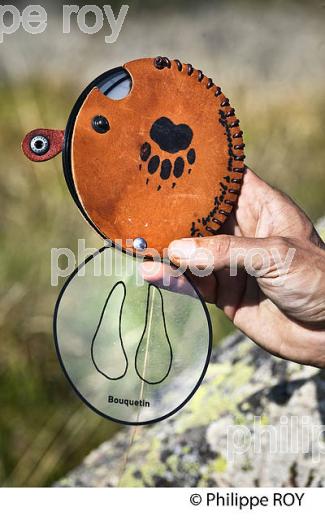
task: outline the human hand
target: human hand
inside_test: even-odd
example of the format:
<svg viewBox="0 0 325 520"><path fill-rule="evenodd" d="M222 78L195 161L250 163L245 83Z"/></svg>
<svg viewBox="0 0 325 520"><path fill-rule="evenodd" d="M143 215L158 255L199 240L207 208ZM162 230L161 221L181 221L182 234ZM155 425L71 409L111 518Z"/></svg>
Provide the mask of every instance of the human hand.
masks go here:
<svg viewBox="0 0 325 520"><path fill-rule="evenodd" d="M213 272L204 278L187 271L205 300L218 306L235 325L254 341L270 353L299 363L325 368L325 252L324 245L307 216L290 198L270 186L247 168L237 206L222 229L222 234L210 237L176 240L169 245L169 257L175 265L204 268L209 266L207 255L202 255L202 248L208 252L213 264ZM154 273L145 262L141 267L142 276L148 281L160 284L165 271L172 268L162 263ZM174 278L172 290L182 292L184 285L183 278ZM247 267L247 257L254 272L254 277ZM231 266L239 268L236 275L231 274ZM260 254L253 254L258 247Z"/></svg>

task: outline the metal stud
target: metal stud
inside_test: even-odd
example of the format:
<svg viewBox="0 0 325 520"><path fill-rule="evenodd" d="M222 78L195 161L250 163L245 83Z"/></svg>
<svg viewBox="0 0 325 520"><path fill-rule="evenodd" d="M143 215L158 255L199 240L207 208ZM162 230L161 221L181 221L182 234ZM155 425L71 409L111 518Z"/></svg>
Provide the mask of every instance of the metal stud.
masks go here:
<svg viewBox="0 0 325 520"><path fill-rule="evenodd" d="M33 153L37 155L41 156L47 153L49 149L50 145L49 141L45 136L41 135L36 135L31 139L30 144L30 148Z"/></svg>
<svg viewBox="0 0 325 520"><path fill-rule="evenodd" d="M94 117L92 121L92 126L95 131L102 134L108 132L108 131L110 128L109 122L108 121L106 117L101 115L98 115Z"/></svg>
<svg viewBox="0 0 325 520"><path fill-rule="evenodd" d="M139 250L143 250L147 248L147 243L144 238L140 237L138 237L133 240L133 246L134 248Z"/></svg>

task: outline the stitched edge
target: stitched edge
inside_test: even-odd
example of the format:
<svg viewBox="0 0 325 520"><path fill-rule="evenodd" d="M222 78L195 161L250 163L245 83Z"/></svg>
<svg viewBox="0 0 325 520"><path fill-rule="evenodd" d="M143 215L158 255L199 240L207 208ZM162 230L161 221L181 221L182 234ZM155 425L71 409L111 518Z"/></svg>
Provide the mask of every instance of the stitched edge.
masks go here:
<svg viewBox="0 0 325 520"><path fill-rule="evenodd" d="M215 85L212 79L205 76L201 70L197 70L190 64L184 64L178 59L174 59L173 62L167 57L158 56L153 61L154 65L158 70L171 69L174 62L179 72L186 72L189 77L196 73L198 82L202 83L207 90L214 89L214 94L219 102L218 121L224 128L226 137L228 144L228 170L229 174L224 179L227 184L226 194L224 188L225 185L221 183L222 199L217 210L211 212L208 218L204 219L205 222L198 221L205 229L209 233L214 235L232 212L233 208L236 206L244 174L246 170L244 161L246 156L243 152L245 146L244 142L236 143L237 139L242 139L243 134L239 126L240 122L235 115L235 109L230 106L230 101L223 93L221 87ZM204 236L199 230L195 228L196 223L193 221L191 230L192 236ZM216 229L206 225L210 221L217 225ZM230 200L224 197L228 194L232 194L234 198ZM234 188L227 185L234 184L239 187ZM219 218L214 215L217 213Z"/></svg>

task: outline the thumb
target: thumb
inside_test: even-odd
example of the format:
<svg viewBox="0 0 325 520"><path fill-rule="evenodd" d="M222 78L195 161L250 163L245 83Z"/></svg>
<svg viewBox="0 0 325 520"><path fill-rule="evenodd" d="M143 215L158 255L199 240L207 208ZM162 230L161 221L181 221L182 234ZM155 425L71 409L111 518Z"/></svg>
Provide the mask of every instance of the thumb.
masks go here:
<svg viewBox="0 0 325 520"><path fill-rule="evenodd" d="M286 244L286 240L280 237L260 238L254 238L238 237L227 235L218 235L213 237L187 238L173 241L168 248L168 255L172 262L178 265L202 269L211 268L218 270L225 268L235 267L245 268L249 273L255 276L260 276L264 274L276 263L276 259L281 260L286 254L288 247Z"/></svg>

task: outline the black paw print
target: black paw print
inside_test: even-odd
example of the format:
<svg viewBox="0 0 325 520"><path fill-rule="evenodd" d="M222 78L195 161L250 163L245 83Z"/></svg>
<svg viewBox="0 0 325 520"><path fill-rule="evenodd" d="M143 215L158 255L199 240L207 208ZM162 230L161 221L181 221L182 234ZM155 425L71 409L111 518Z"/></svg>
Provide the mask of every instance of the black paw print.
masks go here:
<svg viewBox="0 0 325 520"><path fill-rule="evenodd" d="M174 160L173 158L165 157L166 154L157 153L153 152L153 147L149 142L145 142L141 147L140 152L140 157L143 162L147 163L147 169L149 174L154 174L159 170L161 180L168 180L172 175L177 179L181 177L186 169L191 174L191 168L188 168L188 165L194 165L196 158L196 154L194 148L190 148L193 137L193 133L190 127L185 124L176 125L171 120L166 117L161 117L153 123L150 132L150 136L153 142L159 146L160 151L170 154L180 154L179 152L188 150L185 159L180 155ZM176 185L174 181L172 188ZM140 169L142 168L142 164L140 164Z"/></svg>

